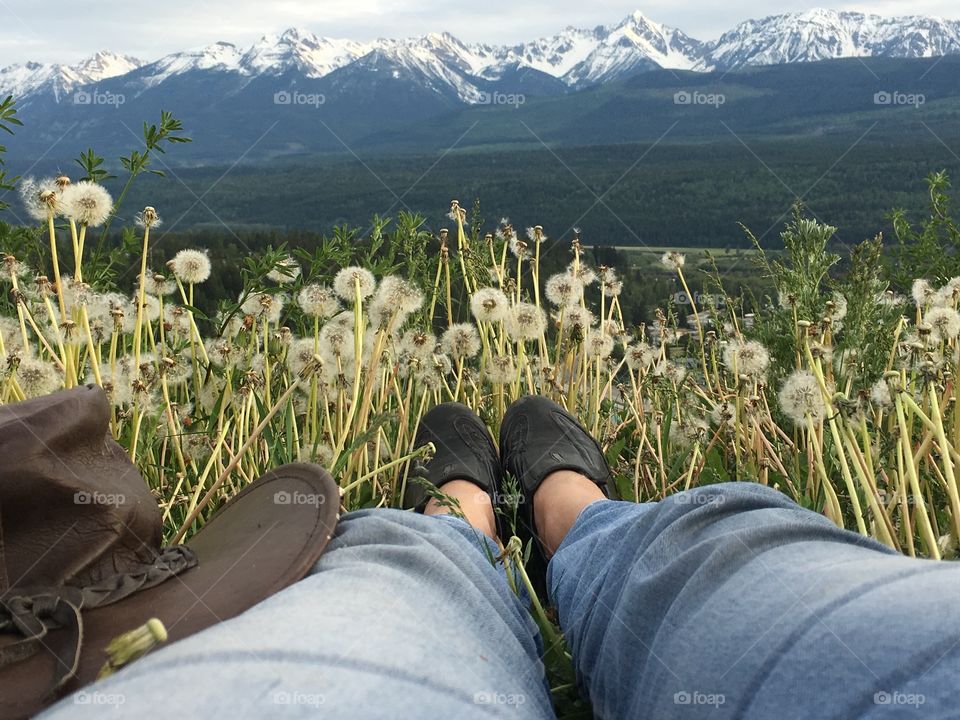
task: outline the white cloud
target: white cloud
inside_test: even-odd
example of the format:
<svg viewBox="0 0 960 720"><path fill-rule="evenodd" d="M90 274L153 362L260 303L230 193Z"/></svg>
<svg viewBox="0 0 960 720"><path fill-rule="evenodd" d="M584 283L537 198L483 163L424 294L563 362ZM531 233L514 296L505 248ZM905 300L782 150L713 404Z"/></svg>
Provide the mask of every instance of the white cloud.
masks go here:
<svg viewBox="0 0 960 720"><path fill-rule="evenodd" d="M104 48L152 60L166 53L225 40L243 46L251 43L266 32L276 32L297 25L322 35L368 40L377 37L401 37L446 30L465 40L495 43L511 43L551 34L568 25L586 27L617 22L639 6L638 0L598 0L587 4L580 0L530 1L492 0L482 3L453 3L448 0L277 0L168 0L164 3L134 3L129 0L88 0L80 4L73 0L0 0L0 65L31 60L46 62L72 62ZM714 3L703 0L641 0L643 14L701 39L711 39L745 19L818 7L825 3L801 2L770 3L742 0ZM836 4L832 7L888 14L927 14L958 17L955 0L877 0L873 2Z"/></svg>

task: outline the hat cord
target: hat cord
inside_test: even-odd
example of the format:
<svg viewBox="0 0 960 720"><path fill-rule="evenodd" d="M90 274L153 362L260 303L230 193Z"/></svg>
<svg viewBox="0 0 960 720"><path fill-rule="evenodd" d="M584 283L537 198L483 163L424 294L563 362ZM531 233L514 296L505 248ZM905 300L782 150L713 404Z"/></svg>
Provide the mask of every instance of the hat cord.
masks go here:
<svg viewBox="0 0 960 720"><path fill-rule="evenodd" d="M140 591L157 585L184 571L197 565L197 558L193 551L184 544L163 548L151 563L143 564L131 572L113 575L100 582L83 587L63 586L52 588L28 588L10 590L0 598L0 633L13 632L23 636L21 640L0 648L0 669L31 657L44 646L57 660L48 697L57 693L77 673L83 644L83 624L81 611L112 604ZM53 629L64 629L69 632L52 643L48 632Z"/></svg>

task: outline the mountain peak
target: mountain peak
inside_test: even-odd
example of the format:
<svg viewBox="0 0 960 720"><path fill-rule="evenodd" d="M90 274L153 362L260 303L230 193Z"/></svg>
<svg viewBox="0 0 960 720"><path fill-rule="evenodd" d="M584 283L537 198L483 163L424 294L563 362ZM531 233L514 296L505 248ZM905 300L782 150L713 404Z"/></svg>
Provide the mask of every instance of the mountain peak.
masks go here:
<svg viewBox="0 0 960 720"><path fill-rule="evenodd" d="M659 68L707 70L852 57L931 57L960 52L960 22L925 16L893 18L820 8L811 9L744 21L713 42L701 42L672 27L658 23L637 9L615 24L585 28L568 27L551 36L509 46L463 42L449 32L432 32L419 37L362 42L319 36L302 27L289 27L275 34L266 34L245 49L223 42L169 55L148 65L135 58L103 50L75 65L27 63L0 69L0 94L26 95L54 88L55 92L136 72L130 81L149 89L175 76L196 72L234 73L246 78L294 73L314 80L356 63L359 70L388 66L402 75L406 74L438 92L452 89L468 102L489 82L522 69L532 78L538 72L573 89L603 83L634 73Z"/></svg>

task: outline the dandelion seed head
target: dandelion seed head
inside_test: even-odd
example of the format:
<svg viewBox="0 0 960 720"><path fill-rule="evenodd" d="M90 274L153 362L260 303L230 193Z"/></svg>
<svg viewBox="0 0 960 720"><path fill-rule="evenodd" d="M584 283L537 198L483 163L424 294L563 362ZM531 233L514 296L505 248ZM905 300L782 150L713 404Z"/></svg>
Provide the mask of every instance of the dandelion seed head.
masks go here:
<svg viewBox="0 0 960 720"><path fill-rule="evenodd" d="M579 304L583 296L583 284L579 279L568 273L561 273L551 276L546 282L544 290L547 300L557 307L564 308L575 304Z"/></svg>
<svg viewBox="0 0 960 720"><path fill-rule="evenodd" d="M409 316L419 310L423 302L423 293L413 284L399 276L388 276L382 280L375 297L386 307L390 307L397 313L400 323Z"/></svg>
<svg viewBox="0 0 960 720"><path fill-rule="evenodd" d="M146 228L158 227L162 222L154 207L148 206L135 216L135 222L139 227Z"/></svg>
<svg viewBox="0 0 960 720"><path fill-rule="evenodd" d="M113 200L109 192L99 184L87 181L82 181L71 185L63 189L61 197L61 207L64 215L78 224L90 227L97 227L103 224L111 214L113 207Z"/></svg>
<svg viewBox="0 0 960 720"><path fill-rule="evenodd" d="M211 262L206 252L192 249L185 249L178 252L168 264L175 276L183 283L190 285L202 284L211 276Z"/></svg>
<svg viewBox="0 0 960 720"><path fill-rule="evenodd" d="M374 275L368 270L359 266L350 266L339 271L334 279L333 287L338 296L352 305L356 300L358 286L361 299L372 296L376 289L376 281Z"/></svg>
<svg viewBox="0 0 960 720"><path fill-rule="evenodd" d="M315 448L313 444L306 444L301 447L298 453L298 462L318 464L326 468L332 467L334 456L334 450L329 444L323 443L318 443Z"/></svg>
<svg viewBox="0 0 960 720"><path fill-rule="evenodd" d="M512 307L506 321L506 327L507 333L512 340L517 341L534 340L540 338L546 328L546 318L543 310L531 303L521 302Z"/></svg>
<svg viewBox="0 0 960 720"><path fill-rule="evenodd" d="M685 264L685 256L679 252L673 251L667 251L661 257L661 263L665 268L676 271L682 268Z"/></svg>
<svg viewBox="0 0 960 720"><path fill-rule="evenodd" d="M631 370L638 371L645 371L653 364L656 359L658 354L655 348L645 343L627 346L625 353L625 359L628 366Z"/></svg>
<svg viewBox="0 0 960 720"><path fill-rule="evenodd" d="M12 318L4 316L0 316L0 335L2 335L4 345L8 351L14 349L21 349L23 343L20 325L18 321Z"/></svg>
<svg viewBox="0 0 960 720"><path fill-rule="evenodd" d="M701 443L709 431L709 426L703 419L695 417L687 417L676 424L675 429L671 431L670 438L678 448L685 449Z"/></svg>
<svg viewBox="0 0 960 720"><path fill-rule="evenodd" d="M177 287L174 281L161 274L148 270L144 278L144 283L145 291L150 294L158 297L170 295L176 291Z"/></svg>
<svg viewBox="0 0 960 720"><path fill-rule="evenodd" d="M409 330L402 335L397 344L399 353L423 362L428 359L434 354L436 348L437 342L436 338L433 334L418 328Z"/></svg>
<svg viewBox="0 0 960 720"><path fill-rule="evenodd" d="M20 183L19 192L27 213L35 220L39 222L46 222L51 215L55 217L62 213L62 201L61 188L56 184L55 180L50 178L39 180L32 178L26 178Z"/></svg>
<svg viewBox="0 0 960 720"><path fill-rule="evenodd" d="M504 355L497 355L491 358L484 370L485 377L492 385L503 385L511 383L517 376L516 366L512 357Z"/></svg>
<svg viewBox="0 0 960 720"><path fill-rule="evenodd" d="M756 341L732 341L723 350L723 362L730 371L738 375L745 375L754 379L760 379L764 377L769 366L770 362L769 352L762 344Z"/></svg>
<svg viewBox="0 0 960 720"><path fill-rule="evenodd" d="M828 306L827 317L829 317L836 328L836 324L840 322L846 317L848 310L848 303L845 296L838 292L834 292L831 298L830 305Z"/></svg>
<svg viewBox="0 0 960 720"><path fill-rule="evenodd" d="M62 375L53 363L33 357L21 357L16 372L17 380L27 399L45 396L63 387Z"/></svg>
<svg viewBox="0 0 960 720"><path fill-rule="evenodd" d="M947 342L957 338L960 333L960 313L951 307L941 307L932 307L926 314L924 318L925 322L931 327L933 334L937 340Z"/></svg>
<svg viewBox="0 0 960 720"><path fill-rule="evenodd" d="M229 337L218 337L204 340L204 345L206 352L211 364L217 367L231 367L235 364L240 351L231 341Z"/></svg>
<svg viewBox="0 0 960 720"><path fill-rule="evenodd" d="M919 307L923 307L933 300L936 291L928 280L924 279L915 279L911 288L911 294L915 303Z"/></svg>
<svg viewBox="0 0 960 720"><path fill-rule="evenodd" d="M733 428L736 424L736 416L737 412L735 403L728 401L723 401L716 404L711 411L710 417L714 425L721 427Z"/></svg>
<svg viewBox="0 0 960 720"><path fill-rule="evenodd" d="M477 355L481 348L481 342L476 327L470 323L458 323L450 326L443 334L441 338L441 346L444 352L455 360L468 359Z"/></svg>
<svg viewBox="0 0 960 720"><path fill-rule="evenodd" d="M576 263L569 264L566 272L577 279L585 289L597 281L597 273L582 261L580 261L578 267Z"/></svg>
<svg viewBox="0 0 960 720"><path fill-rule="evenodd" d="M614 347L614 340L611 336L599 331L592 331L587 334L584 341L584 347L588 355L595 358L607 358L612 354Z"/></svg>
<svg viewBox="0 0 960 720"><path fill-rule="evenodd" d="M279 259L272 269L267 274L267 278L279 284L284 285L294 282L301 275L301 268L296 259L289 255Z"/></svg>
<svg viewBox="0 0 960 720"><path fill-rule="evenodd" d="M563 318L564 332L567 334L575 333L582 337L585 336L590 329L595 323L595 317L591 311L581 306L571 306L563 309Z"/></svg>
<svg viewBox="0 0 960 720"><path fill-rule="evenodd" d="M241 305L241 311L248 315L274 324L278 323L287 299L286 295L261 292L250 294Z"/></svg>
<svg viewBox="0 0 960 720"><path fill-rule="evenodd" d="M342 355L348 347L353 355L354 336L352 328L347 328L335 321L331 321L324 325L320 332L319 339L322 348L328 349L335 355Z"/></svg>
<svg viewBox="0 0 960 720"><path fill-rule="evenodd" d="M893 403L890 387L886 380L882 378L871 386L870 393L870 400L873 405L880 409L886 409L891 407Z"/></svg>
<svg viewBox="0 0 960 720"><path fill-rule="evenodd" d="M302 288L297 297L297 303L307 316L321 319L325 319L335 316L340 310L340 304L335 293L332 288L321 284L309 284Z"/></svg>
<svg viewBox="0 0 960 720"><path fill-rule="evenodd" d="M826 411L826 407L817 378L809 370L796 370L786 380L779 393L779 402L784 414L799 427L806 427L807 417L811 418L815 424L824 418Z"/></svg>
<svg viewBox="0 0 960 720"><path fill-rule="evenodd" d="M293 340L286 354L286 364L292 375L299 376L318 365L323 365L322 356L318 353L319 345L313 338L299 338Z"/></svg>
<svg viewBox="0 0 960 720"><path fill-rule="evenodd" d="M509 310L509 302L504 292L497 288L491 287L479 288L472 296L470 303L472 314L478 322L495 322L502 321L507 317Z"/></svg>
<svg viewBox="0 0 960 720"><path fill-rule="evenodd" d="M176 335L187 335L190 331L190 316L185 308L172 304L165 304L163 309L165 326L169 333Z"/></svg>

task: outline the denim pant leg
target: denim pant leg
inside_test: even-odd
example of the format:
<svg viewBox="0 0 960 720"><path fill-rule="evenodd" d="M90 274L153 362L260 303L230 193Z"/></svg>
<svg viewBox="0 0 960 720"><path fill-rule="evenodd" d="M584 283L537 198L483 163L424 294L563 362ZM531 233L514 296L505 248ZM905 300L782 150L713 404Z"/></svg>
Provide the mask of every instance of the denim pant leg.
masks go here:
<svg viewBox="0 0 960 720"><path fill-rule="evenodd" d="M67 698L46 714L46 718L101 718L118 709L123 717L150 718L359 718L554 718L540 657L540 638L535 623L508 587L502 565L494 568L495 545L460 519L434 518L389 509L350 513L341 520L335 537L310 576L236 617L151 654L108 679ZM105 707L111 700L120 707Z"/></svg>
<svg viewBox="0 0 960 720"><path fill-rule="evenodd" d="M576 662L578 677L599 718L817 718L956 717L955 683L960 671L960 564L906 558L855 534L838 529L824 517L801 508L780 493L758 485L735 483L699 488L650 505L600 501L585 508L549 566L549 585Z"/></svg>

